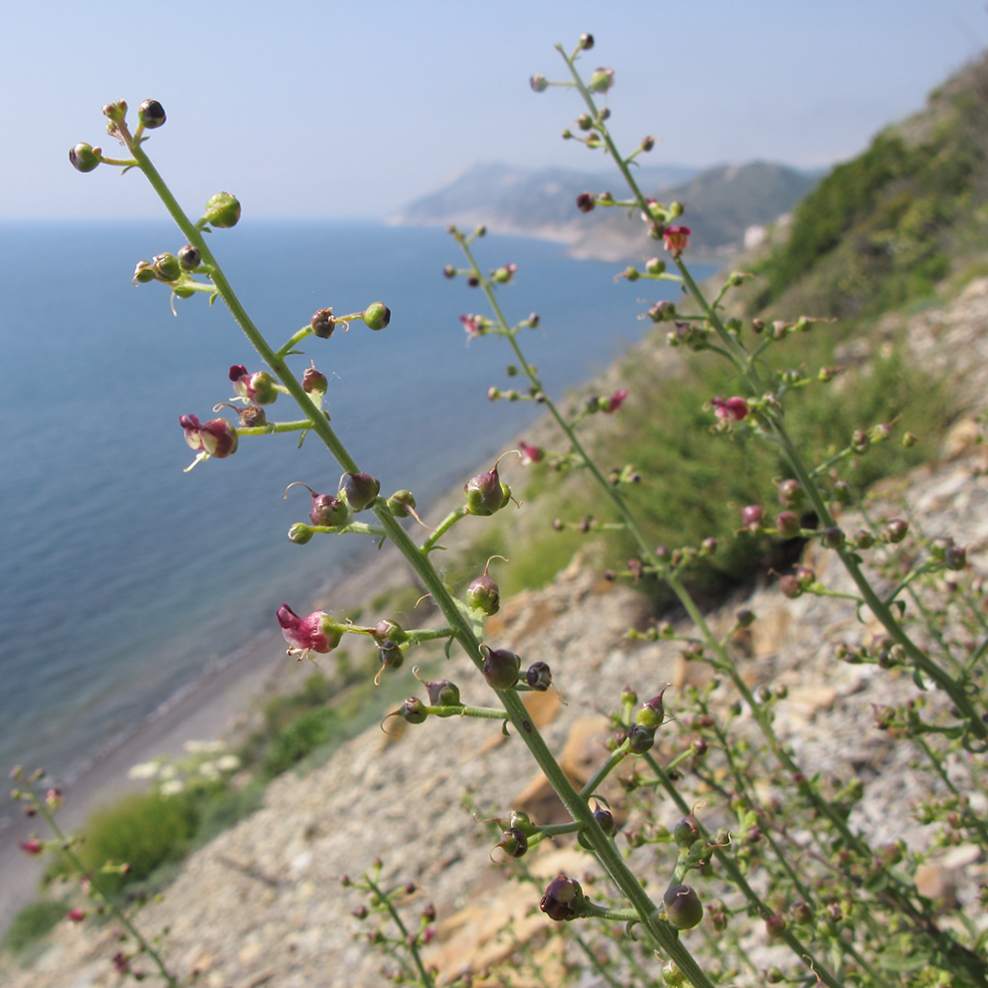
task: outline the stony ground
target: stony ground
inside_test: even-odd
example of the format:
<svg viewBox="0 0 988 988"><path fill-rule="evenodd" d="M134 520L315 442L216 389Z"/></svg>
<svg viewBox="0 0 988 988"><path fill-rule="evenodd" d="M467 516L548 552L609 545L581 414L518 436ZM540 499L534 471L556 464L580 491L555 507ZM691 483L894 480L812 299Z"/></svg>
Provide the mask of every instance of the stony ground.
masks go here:
<svg viewBox="0 0 988 988"><path fill-rule="evenodd" d="M381 857L384 883L413 881L422 888L418 901L436 905L438 937L426 952L446 980L465 968L490 964L509 950L495 934L507 916L516 918L515 934L526 938L547 921L531 911L534 894L507 882L489 855L490 842L461 802L467 788L484 813L526 808L539 822L560 818L558 804L517 738L503 736L496 721L434 720L412 728L393 718L339 749L327 764L303 777L288 773L270 785L264 808L189 858L162 901L144 908L138 922L151 933L168 929L163 952L176 971L199 973L198 983L213 988L323 988L382 984L381 957L356 938L362 924L350 914L362 901L354 890L341 887L341 875L358 875ZM906 751L875 728L872 706L913 695L910 677L838 662L832 655L835 641L858 641L875 632L846 601L811 597L788 601L768 585L712 615L714 628L727 628L741 603L756 611L745 674L752 685L788 686L788 697L778 705L777 725L808 769L859 774L867 788L855 821L882 839L920 839L920 828L905 810L919 794ZM560 690L534 696L531 713L572 778L583 781L605 755L606 717L626 684L649 696L669 681L675 691L702 673L703 667L683 662L675 643L628 641L626 631L647 621L642 602L631 590L601 581L578 558L550 587L513 598L489 624L486 638L518 652L526 662L548 661ZM988 484L982 447L973 445L974 424L967 418L953 430L942 462L916 472L884 496L908 499L906 509L929 534L951 533L968 548L972 567L988 573ZM910 344L926 363L937 367L974 409L982 406L988 367L988 284L987 280L974 282L950 307L917 317L910 325ZM2 973L9 988L92 988L119 984L109 959L119 948L113 927L61 924L30 968L9 965ZM975 848L961 846L934 862L922 879L966 896L988 873ZM532 869L545 876L589 866L573 847L544 843L533 856ZM453 657L441 674L460 683L465 702L486 703L485 686L464 657ZM835 558L813 549L807 559L827 585L842 586Z"/></svg>

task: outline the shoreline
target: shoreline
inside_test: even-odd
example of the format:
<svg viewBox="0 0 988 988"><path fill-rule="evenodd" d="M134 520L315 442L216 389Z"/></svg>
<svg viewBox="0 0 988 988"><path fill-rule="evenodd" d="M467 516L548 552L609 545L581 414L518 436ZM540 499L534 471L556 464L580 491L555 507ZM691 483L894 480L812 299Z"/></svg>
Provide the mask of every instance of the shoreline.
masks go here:
<svg viewBox="0 0 988 988"><path fill-rule="evenodd" d="M159 756L179 757L185 754L187 741L214 741L230 734L245 723L260 698L300 688L301 680L291 680L299 663L286 659L284 641L278 629L273 627L248 642L236 657L198 676L169 697L117 742L92 756L91 763L63 787L66 800L56 819L63 831L78 829L93 810L131 791L146 789L149 782L128 777L130 767ZM18 805L11 800L0 815L0 938L18 911L37 898L47 856L30 857L18 846L36 832L42 840L49 839L43 819L23 817ZM360 562L353 571L328 586L312 604L312 608L325 607L335 610L351 608L365 603L370 595L410 580L413 574L396 564L397 551L390 546ZM23 766L29 774L34 766Z"/></svg>

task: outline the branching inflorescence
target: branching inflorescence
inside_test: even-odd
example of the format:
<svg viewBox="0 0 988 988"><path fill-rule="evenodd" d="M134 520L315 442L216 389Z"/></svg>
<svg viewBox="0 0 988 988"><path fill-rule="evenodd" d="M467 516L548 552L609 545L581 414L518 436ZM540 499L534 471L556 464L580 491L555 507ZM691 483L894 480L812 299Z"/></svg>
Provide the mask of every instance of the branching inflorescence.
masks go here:
<svg viewBox="0 0 988 988"><path fill-rule="evenodd" d="M642 964L659 955L665 982L707 988L739 978L825 985L988 984L983 923L943 924L934 904L917 892L909 871L924 858L893 844L875 848L850 816L863 788L854 780L840 788L804 771L788 741L776 731L774 710L784 691L752 688L739 667L734 642L756 619L744 609L726 634L714 633L684 578L695 559L715 553L723 534L680 548L651 545L629 495L643 478L636 468L604 472L581 431L593 415L617 413L631 396L624 387L567 411L550 396L519 342L522 330L540 325L534 313L513 324L504 314L499 295L515 278L514 263L483 272L474 251L485 231L450 230L466 261L443 272L483 292L490 315L466 314L460 319L469 338L503 337L528 388L490 391L489 398L539 401L559 428L563 449L520 445L523 462L585 470L610 508L610 522L556 522L555 527L624 531L637 546L626 575L665 581L696 628L687 635L661 624L645 635L680 642L688 659L707 663L717 674L708 687L686 689L671 720L662 691L642 704L631 687L614 700L612 750L581 790L568 779L522 704L522 693L549 689L554 677L545 661L530 662L484 637L485 620L499 608L499 587L486 571L454 594L431 561L444 533L467 517L490 518L513 500L496 464L466 481L463 501L418 544L402 524L418 507L407 489L383 496L377 479L350 456L322 408L328 380L312 359L300 371L298 346L309 339L330 340L337 325L361 322L374 331L387 328L392 314L382 302L338 317L326 306L278 346L261 334L242 306L202 233L236 226L241 204L225 191L212 197L196 221L180 208L144 150L149 132L166 122L160 104L147 100L131 133L122 101L104 107L109 135L124 147L121 159L82 143L69 152L72 165L86 173L103 164L143 172L188 241L180 249L137 264L135 283L162 282L178 300L201 294L223 301L267 368L230 367L234 397L213 409L233 408L238 420L182 415L180 424L198 462L233 455L241 439L289 431L315 434L343 471L336 492L310 491L309 520L292 525L288 538L301 546L324 534L365 533L394 542L444 617L442 628L407 630L391 619L365 628L318 611L300 617L285 603L276 614L291 653L300 659L330 652L348 635L368 636L377 646L382 672L400 669L410 648L437 639L462 648L494 695L491 707L464 704L457 683L424 682L428 700L413 696L391 715L412 724L464 716L499 720L524 742L569 813L570 823L543 826L517 810L497 820L496 859L525 875L522 859L543 841L569 833L601 864L609 888L591 898L574 876L558 875L532 899L550 919L569 924L591 967L610 984L654 983ZM780 578L777 589L787 597L839 595L882 624L885 633L869 645L840 645L839 658L907 669L923 691L932 683L949 701L876 710L880 728L917 746L944 790L924 811L985 850L988 833L983 807L969 795L982 789L986 741L983 659L988 643L980 584L957 581L968 601L959 622L977 641L964 656L928 596L928 586L946 573L966 581L966 550L949 539L928 541L890 591L866 569L894 565L910 525L896 518L845 531L839 519L854 499L838 471L843 462L892 437L892 425L881 423L855 432L844 447L812 465L790 436L783 412L802 388L834 380L838 370L776 371L770 356L790 336L813 329L811 317L768 325L727 316L724 300L748 275L732 272L712 301L697 284L684 261L691 235L679 203L660 203L644 195L634 178L635 159L655 146L651 136L622 156L608 128L610 109L601 104L616 80L609 67L581 75L577 62L595 43L585 34L571 53L559 46L568 76L559 82L533 75L531 89L567 88L583 101L583 110L564 137L611 156L628 185L628 196L585 192L575 199L580 212L614 207L638 213L666 254L618 275L632 281L674 281L687 301L654 303L644 317L668 328L667 343L692 352L712 351L733 365L740 393L707 397L712 429L773 443L790 473L778 483L780 511L745 505L734 538L804 539L837 556L854 586L853 593L828 589L807 566ZM378 869L357 883L400 935L380 938L396 956L408 948L402 978L434 984L419 950L433 937L434 909L423 912L417 934L406 929L396 905L402 894L381 888ZM653 898L617 843L618 824L598 791L607 777L631 766L619 779L637 823L623 834L629 849L668 843L667 884ZM764 941L790 949L788 972L752 960L751 921L762 920ZM592 947L576 920L626 925L630 938L603 953ZM274 423L268 409L285 394L297 402L302 418ZM687 949L681 932L713 929L716 948ZM672 829L658 823L658 800L667 800L681 817ZM685 739L676 754L660 743L666 735ZM702 782L704 809L689 800Z"/></svg>

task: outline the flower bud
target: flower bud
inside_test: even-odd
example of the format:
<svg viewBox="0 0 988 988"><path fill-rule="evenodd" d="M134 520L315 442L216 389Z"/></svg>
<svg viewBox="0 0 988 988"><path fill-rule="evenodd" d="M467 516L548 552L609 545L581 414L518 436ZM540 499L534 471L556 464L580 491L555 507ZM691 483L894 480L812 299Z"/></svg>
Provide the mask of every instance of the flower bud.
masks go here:
<svg viewBox="0 0 988 988"><path fill-rule="evenodd" d="M646 135L642 140L640 145L643 152L650 152L654 148L655 140L651 135Z"/></svg>
<svg viewBox="0 0 988 988"><path fill-rule="evenodd" d="M416 500L414 496L410 491L402 489L394 493L387 500L387 504L388 508L395 517L401 518L408 517L414 510L416 506Z"/></svg>
<svg viewBox="0 0 988 988"><path fill-rule="evenodd" d="M481 473L473 477L465 484L466 502L467 513L478 516L489 516L504 507L510 499L510 490L507 485L500 481L497 464L490 471Z"/></svg>
<svg viewBox="0 0 988 988"><path fill-rule="evenodd" d="M310 367L303 372L301 383L304 391L309 394L316 393L325 394L328 388L328 381L325 375L316 369L313 363Z"/></svg>
<svg viewBox="0 0 988 988"><path fill-rule="evenodd" d="M636 715L636 724L653 730L662 725L664 718L664 706L663 697L666 686L658 695L644 702Z"/></svg>
<svg viewBox="0 0 988 988"><path fill-rule="evenodd" d="M593 125L593 121L588 113L582 113L577 119L577 124L580 129L584 131L589 131Z"/></svg>
<svg viewBox="0 0 988 988"><path fill-rule="evenodd" d="M161 280L167 282L172 282L176 280L181 276L182 272L181 266L177 258L172 253L165 253L152 258L151 265L156 276Z"/></svg>
<svg viewBox="0 0 988 988"><path fill-rule="evenodd" d="M711 404L719 421L729 423L743 420L749 413L749 406L743 397L735 396L725 399L719 395L711 399Z"/></svg>
<svg viewBox="0 0 988 988"><path fill-rule="evenodd" d="M861 529L855 533L853 539L855 547L861 549L867 549L873 546L875 542L875 537L869 530Z"/></svg>
<svg viewBox="0 0 988 988"><path fill-rule="evenodd" d="M764 511L759 505L748 505L741 509L742 526L749 531L756 532L760 530L762 521L764 517Z"/></svg>
<svg viewBox="0 0 988 988"><path fill-rule="evenodd" d="M429 697L431 706L460 706L461 698L459 688L449 680L432 681L425 684Z"/></svg>
<svg viewBox="0 0 988 988"><path fill-rule="evenodd" d="M662 300L651 306L647 314L651 321L657 323L674 319L676 315L676 307L673 302L666 300Z"/></svg>
<svg viewBox="0 0 988 988"><path fill-rule="evenodd" d="M786 539L794 538L799 536L801 529L800 521L798 515L792 511L783 511L776 516L775 523L780 536Z"/></svg>
<svg viewBox="0 0 988 988"><path fill-rule="evenodd" d="M845 537L843 531L837 526L830 526L824 531L822 541L826 547L834 549L840 548L845 543Z"/></svg>
<svg viewBox="0 0 988 988"><path fill-rule="evenodd" d="M397 641L385 640L380 643L378 650L378 658L383 668L392 669L400 669L404 662L404 653Z"/></svg>
<svg viewBox="0 0 988 988"><path fill-rule="evenodd" d="M352 511L359 512L373 505L380 491L380 482L363 471L356 474L347 472L342 475L339 486L339 495L345 501Z"/></svg>
<svg viewBox="0 0 988 988"><path fill-rule="evenodd" d="M547 690L551 684L552 680L551 670L548 664L543 661L537 661L530 666L526 673L526 682L532 690L543 692Z"/></svg>
<svg viewBox="0 0 988 988"><path fill-rule="evenodd" d="M894 519L887 523L884 529L884 537L887 542L895 544L901 542L906 536L908 532L908 524L905 520L899 519Z"/></svg>
<svg viewBox="0 0 988 988"><path fill-rule="evenodd" d="M38 856L43 852L44 846L39 839L33 837L26 841L20 842L19 846L24 852L30 856Z"/></svg>
<svg viewBox="0 0 988 988"><path fill-rule="evenodd" d="M610 68L599 68L592 73L588 84L588 88L591 92L598 93L605 93L614 85L614 70Z"/></svg>
<svg viewBox="0 0 988 988"><path fill-rule="evenodd" d="M142 283L147 283L155 279L155 272L150 262L141 259L136 266L134 275L132 280L135 284Z"/></svg>
<svg viewBox="0 0 988 988"><path fill-rule="evenodd" d="M767 918L765 922L766 931L770 940L778 939L786 929L786 920L781 916L777 914Z"/></svg>
<svg viewBox="0 0 988 988"><path fill-rule="evenodd" d="M201 262L201 255L199 250L191 244L187 244L178 250L177 258L182 268L187 271L191 271L197 268Z"/></svg>
<svg viewBox="0 0 988 988"><path fill-rule="evenodd" d="M313 492L309 515L312 525L332 527L343 525L347 523L349 516L349 507L339 498L330 494L317 494Z"/></svg>
<svg viewBox="0 0 988 988"><path fill-rule="evenodd" d="M612 813L607 809L595 804L594 813L594 817L596 821L606 835L610 836L614 834L616 830L616 824Z"/></svg>
<svg viewBox="0 0 988 988"><path fill-rule="evenodd" d="M680 930L694 928L703 918L703 906L695 890L688 885L678 884L669 887L663 897L667 920L671 925Z"/></svg>
<svg viewBox="0 0 988 988"><path fill-rule="evenodd" d="M314 534L311 527L302 523L296 523L291 526L289 530L288 537L291 542L295 544L303 545L309 542Z"/></svg>
<svg viewBox="0 0 988 988"><path fill-rule="evenodd" d="M506 852L510 857L519 858L523 856L528 850L528 839L526 834L520 828L510 828L502 833L502 840L496 845Z"/></svg>
<svg viewBox="0 0 988 988"><path fill-rule="evenodd" d="M582 50L589 50L593 48L595 43L593 35L588 33L585 33L580 36L579 45Z"/></svg>
<svg viewBox="0 0 988 988"><path fill-rule="evenodd" d="M213 196L207 201L202 219L205 223L217 228L231 228L236 225L240 218L241 212L241 206L236 197L226 192L222 192Z"/></svg>
<svg viewBox="0 0 988 988"><path fill-rule="evenodd" d="M314 335L320 338L329 338L332 334L336 324L333 315L333 309L330 307L316 311L309 322Z"/></svg>
<svg viewBox="0 0 988 988"><path fill-rule="evenodd" d="M790 599L795 599L802 595L804 589L797 577L792 575L787 575L780 578L779 583L779 587L784 596Z"/></svg>
<svg viewBox="0 0 988 988"><path fill-rule="evenodd" d="M650 728L639 724L635 724L630 727L627 734L628 750L633 754L639 755L644 754L654 746L654 728Z"/></svg>
<svg viewBox="0 0 988 988"><path fill-rule="evenodd" d="M391 318L391 313L389 308L381 302L374 302L364 312L362 318L366 325L372 330L377 331L387 327Z"/></svg>
<svg viewBox="0 0 988 988"><path fill-rule="evenodd" d="M530 80L530 86L532 90L538 93L544 92L548 87L549 84L544 74L538 73L531 76Z"/></svg>
<svg viewBox="0 0 988 988"><path fill-rule="evenodd" d="M504 690L513 688L517 682L520 670L521 660L515 653L505 649L492 649L488 646L484 646L487 652L483 668L483 675L490 686L496 690Z"/></svg>
<svg viewBox="0 0 988 988"><path fill-rule="evenodd" d="M682 849L688 849L700 839L700 832L698 823L693 815L690 814L680 820L673 829L673 838L678 847Z"/></svg>
<svg viewBox="0 0 988 988"><path fill-rule="evenodd" d="M805 494L799 482L794 479L788 479L779 483L777 490L780 504L784 507L790 508L794 507L798 508L804 505L806 498Z"/></svg>
<svg viewBox="0 0 988 988"><path fill-rule="evenodd" d="M580 883L561 874L549 883L540 902L540 909L554 921L566 921L575 918L584 905L585 900Z"/></svg>
<svg viewBox="0 0 988 988"><path fill-rule="evenodd" d="M966 548L954 545L950 545L945 552L945 559L946 565L949 570L956 571L962 570L967 566Z"/></svg>
<svg viewBox="0 0 988 988"><path fill-rule="evenodd" d="M100 154L98 149L93 149L89 144L83 143L79 143L70 149L69 154L69 159L72 166L82 173L86 173L95 169L101 162Z"/></svg>
<svg viewBox="0 0 988 988"><path fill-rule="evenodd" d="M224 458L233 454L237 450L238 442L237 432L233 425L223 418L217 418L206 423L200 427L199 432L203 450L213 457L218 458Z"/></svg>
<svg viewBox="0 0 988 988"><path fill-rule="evenodd" d="M476 609L489 616L497 613L499 609L499 589L497 583L486 573L469 583L466 594L468 604L472 609Z"/></svg>
<svg viewBox="0 0 988 988"><path fill-rule="evenodd" d="M146 129L155 129L163 125L166 121L166 115L162 106L158 101L151 99L147 99L140 104L138 110L138 115L140 123Z"/></svg>
<svg viewBox="0 0 988 988"><path fill-rule="evenodd" d="M812 922L813 918L813 910L808 904L800 900L794 903L791 907L790 911L794 921L800 925L806 925Z"/></svg>
<svg viewBox="0 0 988 988"><path fill-rule="evenodd" d="M594 210L595 204L593 196L589 191L587 191L580 194L576 197L576 205L581 212L588 213Z"/></svg>
<svg viewBox="0 0 988 988"><path fill-rule="evenodd" d="M416 697L409 697L403 705L400 711L401 716L410 724L419 724L425 721L428 716L428 712L421 700Z"/></svg>

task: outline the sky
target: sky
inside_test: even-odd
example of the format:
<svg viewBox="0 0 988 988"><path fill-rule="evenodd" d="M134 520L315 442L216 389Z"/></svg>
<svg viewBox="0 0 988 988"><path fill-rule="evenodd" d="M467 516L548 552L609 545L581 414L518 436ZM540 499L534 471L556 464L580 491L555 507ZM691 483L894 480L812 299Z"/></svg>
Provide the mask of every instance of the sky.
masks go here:
<svg viewBox="0 0 988 988"><path fill-rule="evenodd" d="M561 41L570 51L584 30L597 41L580 64L615 68L610 124L621 146L630 152L647 133L658 139L648 163L705 166L763 159L814 169L856 155L885 124L919 109L931 88L988 47L988 11L983 0L663 0L505 0L483 4L467 0L214 0L169 4L113 0L0 0L0 130L6 141L0 160L0 220L149 218L161 213L138 173L122 177L106 166L83 176L68 166L67 149L80 140L111 150L100 109L112 99L126 98L133 109L148 96L161 101L169 119L145 147L189 212L220 189L237 194L247 215L265 218L379 218L444 184L475 163L605 169L603 157L559 136L581 110L573 93L554 89L537 96L527 84L532 72L565 79L565 66L552 46Z"/></svg>

